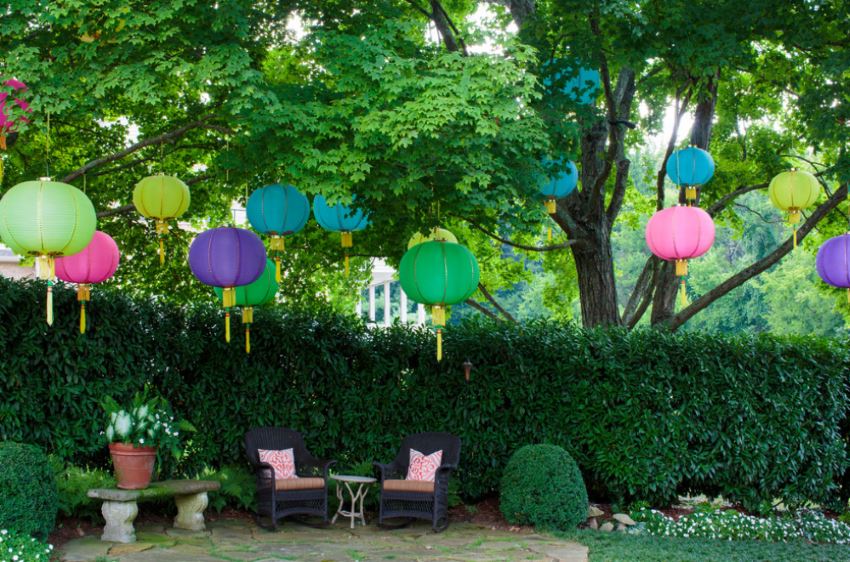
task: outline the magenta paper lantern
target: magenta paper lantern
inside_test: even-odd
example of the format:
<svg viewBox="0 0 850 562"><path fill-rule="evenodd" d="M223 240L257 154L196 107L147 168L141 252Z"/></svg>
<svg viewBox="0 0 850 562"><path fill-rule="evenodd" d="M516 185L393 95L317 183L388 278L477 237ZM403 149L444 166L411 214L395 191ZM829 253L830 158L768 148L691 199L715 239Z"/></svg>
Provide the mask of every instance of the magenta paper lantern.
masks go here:
<svg viewBox="0 0 850 562"><path fill-rule="evenodd" d="M816 269L818 274L825 283L835 287L848 289L848 298L850 302L850 233L828 239L819 249L816 258Z"/></svg>
<svg viewBox="0 0 850 562"><path fill-rule="evenodd" d="M90 300L90 285L102 282L112 277L118 266L120 258L119 248L114 240L108 235L100 231L95 231L92 240L81 252L68 256L60 257L55 260L55 270L56 276L64 281L77 284L77 298L81 305L80 322L80 333L86 333L86 302Z"/></svg>
<svg viewBox="0 0 850 562"><path fill-rule="evenodd" d="M7 148L6 137L7 133L14 132L15 122L16 120L9 115L6 110L6 103L8 96L8 92L0 92L0 150L4 150ZM12 78L3 82L4 86L13 88L17 92L26 92L27 86L21 81ZM31 111L28 103L24 99L16 98L15 103L20 109L26 112ZM19 120L26 122L26 118L22 117Z"/></svg>
<svg viewBox="0 0 850 562"><path fill-rule="evenodd" d="M682 301L686 302L685 289L685 278L688 272L687 260L701 256L711 248L715 237L715 226L709 214L698 207L686 206L675 206L656 212L648 222L645 234L647 245L652 253L663 260L675 262L677 276L681 277L682 289Z"/></svg>
<svg viewBox="0 0 850 562"><path fill-rule="evenodd" d="M189 250L189 266L196 278L204 284L223 289L222 298L225 311L226 341L230 342L230 308L236 305L234 287L251 284L260 277L266 268L267 260L265 246L259 237L249 230L231 227L221 227L202 232L192 243Z"/></svg>

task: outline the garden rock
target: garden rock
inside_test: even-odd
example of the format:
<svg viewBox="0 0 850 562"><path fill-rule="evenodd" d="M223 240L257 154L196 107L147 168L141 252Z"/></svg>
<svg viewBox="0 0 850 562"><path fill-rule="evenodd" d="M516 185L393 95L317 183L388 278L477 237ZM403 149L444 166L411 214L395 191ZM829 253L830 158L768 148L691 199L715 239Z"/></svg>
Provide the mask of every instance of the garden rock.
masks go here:
<svg viewBox="0 0 850 562"><path fill-rule="evenodd" d="M608 521L604 523L599 527L599 531L610 532L614 530L614 525L612 522Z"/></svg>
<svg viewBox="0 0 850 562"><path fill-rule="evenodd" d="M621 523L618 523L616 530L619 532L626 532L628 529L630 527L626 525Z"/></svg>
<svg viewBox="0 0 850 562"><path fill-rule="evenodd" d="M596 518L591 518L587 526L591 529L596 530L599 528L599 524Z"/></svg>
<svg viewBox="0 0 850 562"><path fill-rule="evenodd" d="M626 526L631 526L637 524L629 515L621 513L613 514L613 519L622 524Z"/></svg>
<svg viewBox="0 0 850 562"><path fill-rule="evenodd" d="M604 516L604 511L597 507L593 505L590 505L588 509L588 517L591 518L599 517Z"/></svg>

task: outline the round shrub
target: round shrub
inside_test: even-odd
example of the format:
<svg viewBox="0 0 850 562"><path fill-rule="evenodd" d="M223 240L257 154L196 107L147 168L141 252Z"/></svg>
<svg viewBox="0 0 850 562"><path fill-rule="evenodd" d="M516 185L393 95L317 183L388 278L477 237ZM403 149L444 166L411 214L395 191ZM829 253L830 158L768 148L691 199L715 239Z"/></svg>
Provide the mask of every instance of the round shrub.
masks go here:
<svg viewBox="0 0 850 562"><path fill-rule="evenodd" d="M525 445L514 453L505 468L501 482L500 509L507 521L516 525L532 525L546 529L561 530L573 529L586 520L588 511L588 498L586 488L579 468L568 452L561 447L549 444Z"/></svg>
<svg viewBox="0 0 850 562"><path fill-rule="evenodd" d="M20 533L45 539L54 526L58 507L57 488L53 471L45 454L39 447L6 441L0 443L0 521L0 529L14 530Z"/></svg>

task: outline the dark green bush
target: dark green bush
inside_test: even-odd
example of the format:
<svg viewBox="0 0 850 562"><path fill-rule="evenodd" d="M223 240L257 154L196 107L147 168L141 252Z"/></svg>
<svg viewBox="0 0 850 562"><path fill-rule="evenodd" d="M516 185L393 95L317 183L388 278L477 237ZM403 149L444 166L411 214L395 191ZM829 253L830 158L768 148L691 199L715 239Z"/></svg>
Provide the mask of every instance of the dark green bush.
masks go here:
<svg viewBox="0 0 850 562"><path fill-rule="evenodd" d="M51 463L57 487L58 511L65 516L75 516L97 523L102 522L101 507L101 501L87 497L88 490L94 488L107 488L115 486L115 479L111 470L83 467L71 465L66 466L62 461L54 456L50 458Z"/></svg>
<svg viewBox="0 0 850 562"><path fill-rule="evenodd" d="M4 441L0 443L0 529L7 529L34 536L43 540L53 528L57 512L57 490L52 469L45 453L37 446Z"/></svg>
<svg viewBox="0 0 850 562"><path fill-rule="evenodd" d="M507 521L516 525L531 525L551 530L567 530L574 529L587 519L588 507L587 491L580 471L575 461L564 448L550 444L525 445L515 452L508 462L501 480L500 493L500 508Z"/></svg>
<svg viewBox="0 0 850 562"><path fill-rule="evenodd" d="M99 401L107 394L124 401L149 382L171 402L176 414L198 426L181 465L166 465L161 477L244 463L243 432L256 425L283 425L301 429L313 454L351 466L365 461L393 459L405 434L425 430L450 431L463 439L460 469L454 476L465 499L474 499L496 491L508 456L524 443L547 442L565 447L579 465L592 496L624 501L645 500L657 505L690 491L721 495L753 505L781 498L791 504L809 500L822 504L850 490L846 479L849 346L842 340L692 333L673 334L650 330L582 330L566 324L542 322L523 324L472 322L446 329L443 362L435 361L433 332L399 327L368 329L356 319L279 309L256 309L251 354L245 355L238 334L229 346L224 340L222 310L211 301L180 309L100 290L89 306L91 331L80 336L74 291L60 285L55 289L56 323L49 329L43 321L43 284L0 281L0 354L0 438L35 443L77 465L108 466ZM471 382L464 381L462 363L467 358L474 364Z"/></svg>

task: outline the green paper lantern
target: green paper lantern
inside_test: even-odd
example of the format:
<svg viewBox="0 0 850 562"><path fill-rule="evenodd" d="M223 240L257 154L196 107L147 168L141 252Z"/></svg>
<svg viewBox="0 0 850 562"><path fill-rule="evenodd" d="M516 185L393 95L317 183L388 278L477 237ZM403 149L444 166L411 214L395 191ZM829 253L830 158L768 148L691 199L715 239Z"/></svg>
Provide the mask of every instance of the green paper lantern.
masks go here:
<svg viewBox="0 0 850 562"><path fill-rule="evenodd" d="M133 203L139 213L144 217L155 219L159 243L160 264L164 264L165 252L163 237L170 231L168 221L181 216L188 209L190 202L190 194L189 187L177 177L160 174L144 178L137 183L133 192Z"/></svg>
<svg viewBox="0 0 850 562"><path fill-rule="evenodd" d="M439 227L435 227L430 230L428 235L424 235L419 232L414 233L412 237L409 240L407 248L409 249L416 245L429 241L440 241L457 243L457 239L454 234L447 230Z"/></svg>
<svg viewBox="0 0 850 562"><path fill-rule="evenodd" d="M273 302L280 286L276 280L276 264L268 258L266 268L257 280L250 284L234 287L234 306L242 307L242 321L245 328L246 353L250 353L250 327L253 322L253 307ZM223 289L219 287L213 287L218 298L223 298Z"/></svg>
<svg viewBox="0 0 850 562"><path fill-rule="evenodd" d="M466 301L477 289L480 276L479 267L474 255L465 247L459 244L446 241L428 241L414 246L407 251L402 258L399 269L399 275L402 288L412 301L432 306L432 321L437 327L437 361L442 359L442 328L445 324L445 312L446 306Z"/></svg>
<svg viewBox="0 0 850 562"><path fill-rule="evenodd" d="M28 181L13 186L0 200L0 236L6 245L17 254L36 256L39 261L40 277L48 281L47 298L47 324L53 324L52 300L52 286L55 275L54 258L79 253L92 241L96 227L96 214L92 203L83 192L71 185L42 178L36 181Z"/></svg>
<svg viewBox="0 0 850 562"><path fill-rule="evenodd" d="M812 174L806 171L794 169L777 174L771 181L768 188L768 194L771 201L774 206L786 212L788 221L794 229L793 244L796 249L797 243L796 225L800 222L801 211L815 204L820 194L821 189L817 178Z"/></svg>

